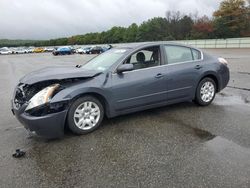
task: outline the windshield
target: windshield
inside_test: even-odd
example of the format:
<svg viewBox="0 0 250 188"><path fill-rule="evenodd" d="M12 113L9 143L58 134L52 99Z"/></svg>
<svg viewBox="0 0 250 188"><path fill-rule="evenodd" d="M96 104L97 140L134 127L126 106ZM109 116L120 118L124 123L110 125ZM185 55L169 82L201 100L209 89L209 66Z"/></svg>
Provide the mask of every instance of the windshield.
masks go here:
<svg viewBox="0 0 250 188"><path fill-rule="evenodd" d="M97 70L104 71L108 69L111 66L120 58L124 55L127 50L125 49L111 49L100 55L94 58L87 63L83 65L82 64L82 68L88 69L91 70Z"/></svg>

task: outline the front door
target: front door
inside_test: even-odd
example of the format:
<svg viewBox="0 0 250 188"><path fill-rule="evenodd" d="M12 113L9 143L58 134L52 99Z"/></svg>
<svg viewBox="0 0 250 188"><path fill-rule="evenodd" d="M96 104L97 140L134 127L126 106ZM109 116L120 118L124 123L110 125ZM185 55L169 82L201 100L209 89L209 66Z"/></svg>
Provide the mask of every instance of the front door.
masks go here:
<svg viewBox="0 0 250 188"><path fill-rule="evenodd" d="M138 51L129 57L124 63L132 63L134 66L134 70L132 71L121 73L120 74L116 73L112 74L112 99L114 102L116 111L121 111L135 108L154 104L159 103L166 100L166 94L167 90L166 79L165 71L166 67L161 65L161 61L160 46L154 46Z"/></svg>

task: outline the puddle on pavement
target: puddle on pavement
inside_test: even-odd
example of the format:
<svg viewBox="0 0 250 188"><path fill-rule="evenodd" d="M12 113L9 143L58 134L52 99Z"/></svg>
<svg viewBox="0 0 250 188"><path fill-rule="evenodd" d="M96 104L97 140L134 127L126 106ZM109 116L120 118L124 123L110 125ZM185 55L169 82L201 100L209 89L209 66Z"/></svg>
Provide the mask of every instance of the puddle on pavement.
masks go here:
<svg viewBox="0 0 250 188"><path fill-rule="evenodd" d="M218 97L215 101L216 104L223 105L236 105L249 104L250 102L249 98L247 97L249 96L243 96L229 95L225 93L220 93L219 92Z"/></svg>
<svg viewBox="0 0 250 188"><path fill-rule="evenodd" d="M197 135L200 139L205 140L211 140L215 138L217 136L215 135L214 135L211 133L207 131L196 128L192 128L196 136Z"/></svg>
<svg viewBox="0 0 250 188"><path fill-rule="evenodd" d="M239 168L239 165L245 168L246 166L250 167L250 152L249 148L244 147L234 142L223 137L214 135L211 133L207 131L196 128L192 128L195 134L200 138L205 141L204 143L204 147L209 151L213 153L218 158L223 161L225 160L231 164L236 164Z"/></svg>
<svg viewBox="0 0 250 188"><path fill-rule="evenodd" d="M228 93L221 92L217 94L220 96L224 97L228 97L233 95L226 94Z"/></svg>
<svg viewBox="0 0 250 188"><path fill-rule="evenodd" d="M250 73L248 72L239 72L241 71L238 72L239 74L250 75Z"/></svg>
<svg viewBox="0 0 250 188"><path fill-rule="evenodd" d="M224 160L225 158L227 161L234 162L239 162L238 165L240 164L243 166L247 165L248 167L250 164L250 152L249 148L244 147L232 141L227 139L220 136L218 136L213 139L205 143L205 147L210 151L217 155L219 157Z"/></svg>
<svg viewBox="0 0 250 188"><path fill-rule="evenodd" d="M246 98L244 98L244 102L246 103L250 103L250 99Z"/></svg>

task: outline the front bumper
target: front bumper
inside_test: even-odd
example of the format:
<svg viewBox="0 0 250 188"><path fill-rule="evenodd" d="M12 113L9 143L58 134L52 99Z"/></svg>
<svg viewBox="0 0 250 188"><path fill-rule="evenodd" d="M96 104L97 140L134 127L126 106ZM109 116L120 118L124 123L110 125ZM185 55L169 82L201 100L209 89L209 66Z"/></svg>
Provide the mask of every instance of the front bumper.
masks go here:
<svg viewBox="0 0 250 188"><path fill-rule="evenodd" d="M63 136L64 134L64 127L67 114L67 110L62 111L55 113L53 113L42 116L36 117L38 116L32 116L24 112L26 106L24 105L17 110L12 106L12 111L21 124L23 124L26 129L32 132L34 132L39 136L50 139L53 138L58 138Z"/></svg>

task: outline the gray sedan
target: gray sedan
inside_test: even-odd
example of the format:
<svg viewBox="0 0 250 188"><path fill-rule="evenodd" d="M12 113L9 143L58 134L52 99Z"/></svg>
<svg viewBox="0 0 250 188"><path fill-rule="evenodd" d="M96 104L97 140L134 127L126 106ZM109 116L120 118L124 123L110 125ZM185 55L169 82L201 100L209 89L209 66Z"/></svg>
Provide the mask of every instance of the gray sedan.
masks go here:
<svg viewBox="0 0 250 188"><path fill-rule="evenodd" d="M120 115L181 102L186 101L193 101L202 106L207 106L213 101L215 94L225 88L229 81L229 70L225 59L211 56L195 48L173 43L145 43L112 49L96 57L85 64L74 67L70 66L56 67L42 69L31 73L21 79L14 92L12 103L12 112L17 118L28 130L36 132L39 135L48 138L62 137L66 126L73 132L77 134L85 134L91 132L99 127L105 115L109 118Z"/></svg>

